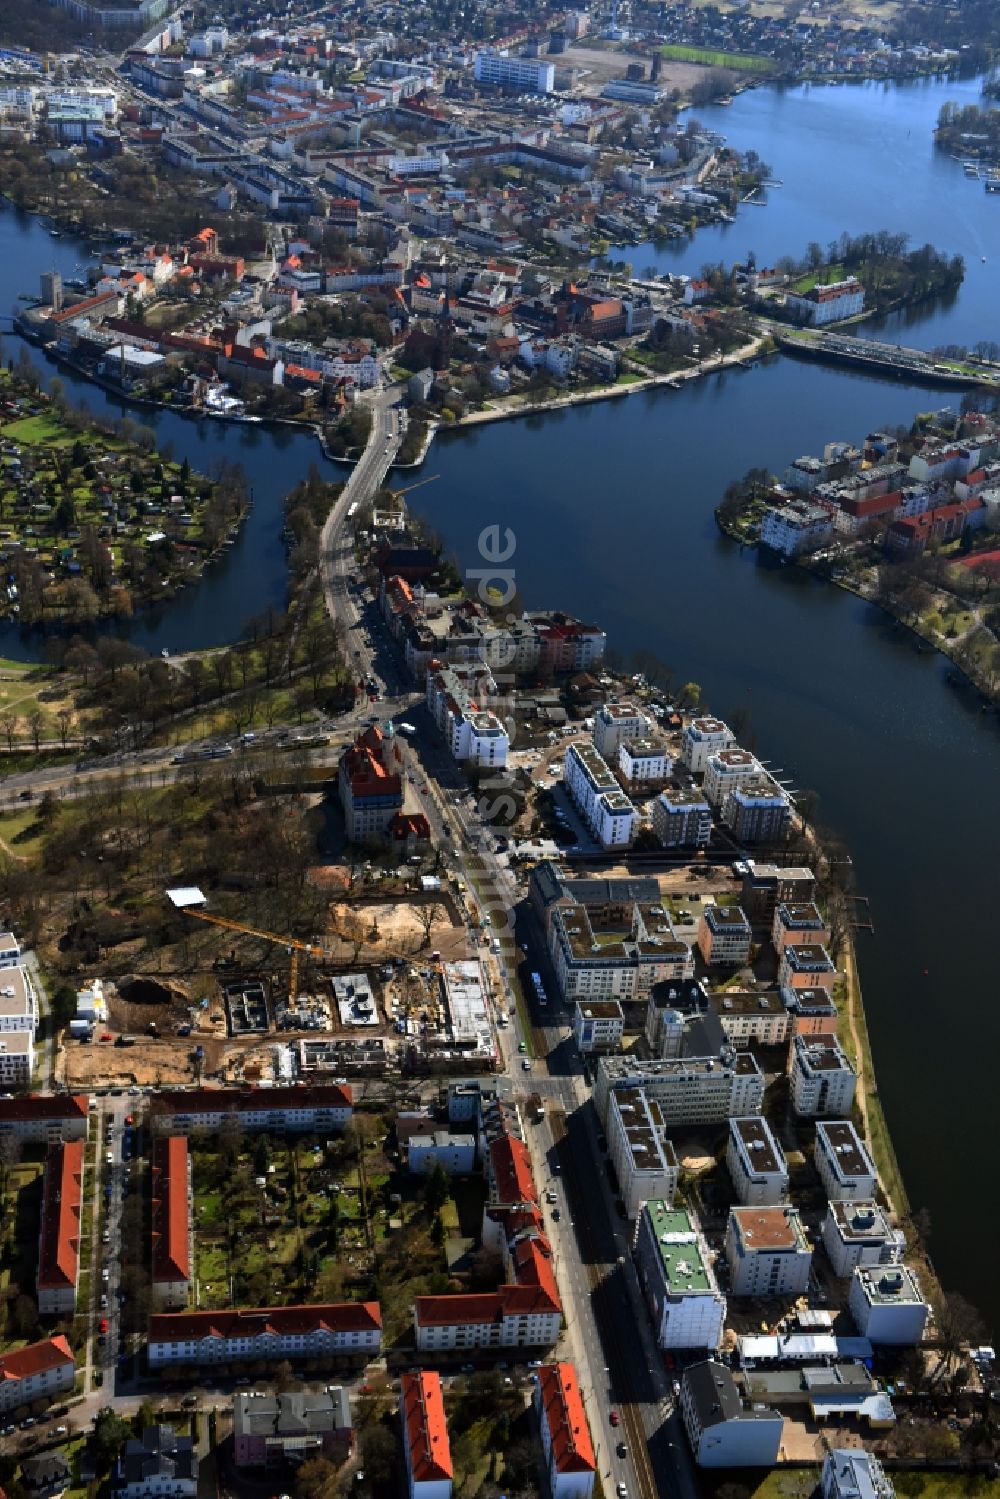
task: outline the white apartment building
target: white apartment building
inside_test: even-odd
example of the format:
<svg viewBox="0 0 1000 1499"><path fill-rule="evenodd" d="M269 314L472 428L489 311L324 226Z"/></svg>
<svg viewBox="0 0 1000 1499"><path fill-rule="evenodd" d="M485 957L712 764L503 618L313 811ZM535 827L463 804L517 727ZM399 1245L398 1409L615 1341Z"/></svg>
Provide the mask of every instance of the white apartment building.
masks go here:
<svg viewBox="0 0 1000 1499"><path fill-rule="evenodd" d="M789 1178L787 1163L766 1119L762 1115L730 1119L726 1162L738 1202L745 1206L783 1206L787 1198Z"/></svg>
<svg viewBox="0 0 1000 1499"><path fill-rule="evenodd" d="M349 1084L336 1083L302 1087L285 1086L268 1088L163 1090L152 1097L150 1111L150 1124L153 1131L188 1135L200 1131L217 1133L226 1119L234 1118L245 1133L265 1131L278 1134L307 1132L319 1135L341 1133L353 1114L353 1094Z"/></svg>
<svg viewBox="0 0 1000 1499"><path fill-rule="evenodd" d="M21 950L18 942L13 933L7 931L0 934L0 969L12 967L19 967L21 963Z"/></svg>
<svg viewBox="0 0 1000 1499"><path fill-rule="evenodd" d="M752 931L749 921L739 906L720 906L713 903L704 907L698 924L697 943L705 964L710 967L717 966L740 967L749 961L752 942Z"/></svg>
<svg viewBox="0 0 1000 1499"><path fill-rule="evenodd" d="M603 1127L607 1129L612 1091L622 1088L642 1087L648 1099L657 1101L664 1128L692 1124L720 1123L728 1118L761 1113L765 1078L751 1052L724 1051L719 1057L688 1057L638 1061L626 1056L603 1057L599 1060L594 1090L594 1102Z"/></svg>
<svg viewBox="0 0 1000 1499"><path fill-rule="evenodd" d="M595 715L592 734L594 747L605 760L610 762L615 759L623 743L649 738L651 724L647 716L633 703L605 703Z"/></svg>
<svg viewBox="0 0 1000 1499"><path fill-rule="evenodd" d="M471 668L447 666L428 672L426 693L428 705L454 759L461 763L467 762L481 768L501 768L506 765L509 748L509 736L493 709L481 707L476 696L492 697L497 693L496 683L486 666L479 664Z"/></svg>
<svg viewBox="0 0 1000 1499"><path fill-rule="evenodd" d="M572 744L567 750L564 759L564 772L569 793L593 835L603 847L627 847L632 843L637 815L634 807L603 759L592 746Z"/></svg>
<svg viewBox="0 0 1000 1499"><path fill-rule="evenodd" d="M655 1199L671 1207L676 1193L679 1168L673 1145L667 1137L662 1112L656 1099L648 1097L643 1088L623 1088L612 1092L607 1123L608 1150L618 1181L620 1194L630 1221L635 1219L643 1203Z"/></svg>
<svg viewBox="0 0 1000 1499"><path fill-rule="evenodd" d="M403 1373L400 1380L400 1414L403 1433L403 1444L410 1499L451 1499L453 1487L453 1469L440 1375L436 1371L414 1370Z"/></svg>
<svg viewBox="0 0 1000 1499"><path fill-rule="evenodd" d="M800 1296L807 1290L811 1271L812 1253L797 1210L787 1206L747 1207L731 1209L726 1235L725 1250L730 1270L732 1295L770 1298Z"/></svg>
<svg viewBox="0 0 1000 1499"><path fill-rule="evenodd" d="M32 1095L0 1099L0 1139L9 1137L24 1143L49 1143L65 1140L85 1138L88 1132L90 1100L87 1095L67 1095Z"/></svg>
<svg viewBox="0 0 1000 1499"><path fill-rule="evenodd" d="M727 1301L718 1288L707 1246L695 1220L685 1209L675 1209L665 1202L651 1199L643 1204L637 1221L633 1252L639 1279L649 1308L658 1345L666 1349L716 1349L722 1340Z"/></svg>
<svg viewBox="0 0 1000 1499"><path fill-rule="evenodd" d="M864 286L856 278L850 277L841 281L814 286L807 292L800 294L790 292L785 295L786 306L803 322L811 326L821 326L857 315L863 310L865 294Z"/></svg>
<svg viewBox="0 0 1000 1499"><path fill-rule="evenodd" d="M24 1086L30 1084L33 1070L34 1056L33 1038L30 1030L8 1030L0 1032L0 1086Z"/></svg>
<svg viewBox="0 0 1000 1499"><path fill-rule="evenodd" d="M789 1014L780 993L773 991L746 991L720 990L709 995L709 1007L717 1017L730 1043L737 1048L744 1048L753 1043L768 1046L783 1045L788 1038L790 1027Z"/></svg>
<svg viewBox="0 0 1000 1499"><path fill-rule="evenodd" d="M868 1149L849 1120L818 1122L816 1128L814 1162L830 1202L875 1199L878 1182L876 1169Z"/></svg>
<svg viewBox="0 0 1000 1499"><path fill-rule="evenodd" d="M0 1355L0 1414L7 1415L23 1407L30 1407L35 1400L50 1400L73 1389L75 1378L75 1358L65 1336L58 1335Z"/></svg>
<svg viewBox="0 0 1000 1499"><path fill-rule="evenodd" d="M24 966L0 966L0 1033L28 1031L33 1037L36 1033L39 1018L37 996L29 971Z"/></svg>
<svg viewBox="0 0 1000 1499"><path fill-rule="evenodd" d="M753 781L763 773L760 763L752 753L735 745L709 755L705 765L703 792L712 806L721 807L727 793Z"/></svg>
<svg viewBox="0 0 1000 1499"><path fill-rule="evenodd" d="M445 1130L435 1130L430 1132L410 1136L407 1149L407 1163L410 1174L428 1174L439 1166L449 1175L466 1175L474 1171L476 1156L476 1140L474 1134L452 1134Z"/></svg>
<svg viewBox="0 0 1000 1499"><path fill-rule="evenodd" d="M877 1458L860 1448L834 1448L828 1452L824 1460L821 1476L822 1499L894 1499L895 1490Z"/></svg>
<svg viewBox="0 0 1000 1499"><path fill-rule="evenodd" d="M903 1234L891 1227L884 1211L874 1200L858 1201L830 1201L821 1236L835 1275L844 1279L860 1266L873 1267L898 1263L902 1256Z"/></svg>
<svg viewBox="0 0 1000 1499"><path fill-rule="evenodd" d="M704 1467L772 1467L777 1463L783 1432L784 1419L778 1411L756 1404L744 1403L729 1366L710 1360L685 1368L681 1380L679 1407L686 1432L696 1463Z"/></svg>
<svg viewBox="0 0 1000 1499"><path fill-rule="evenodd" d="M850 1115L857 1082L855 1069L832 1034L810 1035L797 1034L793 1037L790 1066L792 1103L795 1110L801 1116L817 1117L822 1116L845 1117Z"/></svg>
<svg viewBox="0 0 1000 1499"><path fill-rule="evenodd" d="M894 1346L916 1346L921 1342L929 1313L929 1308L922 1294L914 1272L904 1265L870 1267L862 1265L854 1269L849 1293L848 1306L859 1332L873 1343Z"/></svg>
<svg viewBox="0 0 1000 1499"><path fill-rule="evenodd" d="M233 1362L275 1362L315 1358L321 1360L352 1355L367 1362L381 1350L381 1314L378 1302L355 1302L332 1304L310 1304L291 1307L160 1313L150 1316L148 1330L148 1357L151 1368L180 1364L194 1367Z"/></svg>
<svg viewBox="0 0 1000 1499"><path fill-rule="evenodd" d="M593 1492L597 1468L583 1397L574 1367L568 1361L542 1365L536 1373L533 1400L539 1424L539 1433L548 1475L548 1489L553 1499L589 1499Z"/></svg>
<svg viewBox="0 0 1000 1499"><path fill-rule="evenodd" d="M681 741L681 761L690 772L695 775L704 773L709 756L735 744L735 737L724 721L711 717L700 717L692 720L683 731Z"/></svg>
<svg viewBox="0 0 1000 1499"><path fill-rule="evenodd" d="M761 525L760 538L761 544L780 556L788 558L806 554L816 550L826 544L832 536L834 528L833 513L830 508L806 499L793 499L782 505L767 509Z"/></svg>
<svg viewBox="0 0 1000 1499"><path fill-rule="evenodd" d="M474 72L476 82L528 92L547 94L553 92L555 69L553 63L537 59L512 57L490 50L483 50L476 53Z"/></svg>
<svg viewBox="0 0 1000 1499"><path fill-rule="evenodd" d="M414 1305L414 1323L416 1347L420 1352L471 1351L480 1348L544 1348L553 1346L560 1335L563 1310L539 1286L506 1284L491 1293L455 1294L416 1297Z"/></svg>
<svg viewBox="0 0 1000 1499"><path fill-rule="evenodd" d="M624 1016L620 1003L616 1000L578 999L574 1007L573 1034L578 1050L583 1053L619 1051L624 1033Z"/></svg>
<svg viewBox="0 0 1000 1499"><path fill-rule="evenodd" d="M553 912L548 940L561 994L566 1001L618 1000L643 999L658 981L690 979L695 968L690 947L677 939L664 909L635 905L626 914L627 924L610 932L598 923L597 915L583 905L560 906Z"/></svg>
<svg viewBox="0 0 1000 1499"><path fill-rule="evenodd" d="M673 762L664 745L652 738L626 741L619 746L617 761L619 771L626 782L633 787L651 787L664 781L671 772Z"/></svg>
<svg viewBox="0 0 1000 1499"><path fill-rule="evenodd" d="M693 788L668 787L660 793L653 804L651 815L653 829L662 846L667 848L680 847L706 847L710 839L712 828L711 810L707 799L702 792Z"/></svg>

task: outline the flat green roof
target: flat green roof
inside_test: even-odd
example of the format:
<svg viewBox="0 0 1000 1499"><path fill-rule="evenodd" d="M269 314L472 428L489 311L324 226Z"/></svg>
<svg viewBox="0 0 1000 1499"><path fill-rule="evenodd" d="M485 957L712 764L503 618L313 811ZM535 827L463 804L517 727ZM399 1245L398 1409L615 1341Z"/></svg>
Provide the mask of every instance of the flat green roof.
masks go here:
<svg viewBox="0 0 1000 1499"><path fill-rule="evenodd" d="M645 1203L650 1225L656 1240L665 1274L672 1294L710 1292L717 1288L702 1255L702 1239L686 1209L670 1209L663 1200L655 1199Z"/></svg>

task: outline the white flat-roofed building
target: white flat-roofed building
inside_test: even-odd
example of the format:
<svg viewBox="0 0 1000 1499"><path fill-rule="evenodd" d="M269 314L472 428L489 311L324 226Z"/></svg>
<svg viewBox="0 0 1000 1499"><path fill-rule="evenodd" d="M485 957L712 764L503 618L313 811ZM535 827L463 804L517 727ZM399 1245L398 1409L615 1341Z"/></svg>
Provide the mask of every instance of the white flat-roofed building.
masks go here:
<svg viewBox="0 0 1000 1499"><path fill-rule="evenodd" d="M877 1173L869 1151L850 1121L819 1121L816 1127L814 1161L829 1201L842 1201L870 1199L875 1198L878 1182Z"/></svg>
<svg viewBox="0 0 1000 1499"><path fill-rule="evenodd" d="M594 748L607 762L616 759L619 750L624 743L646 739L650 732L650 721L636 705L631 703L605 703L594 716L593 738Z"/></svg>
<svg viewBox="0 0 1000 1499"><path fill-rule="evenodd" d="M681 761L692 774L703 774L710 756L734 744L735 737L724 721L710 717L700 717L692 720L683 730L681 742Z"/></svg>
<svg viewBox="0 0 1000 1499"><path fill-rule="evenodd" d="M0 1031L0 1083L7 1085L15 1085L22 1086L30 1083L32 1075L34 1059L33 1038L31 1029Z"/></svg>
<svg viewBox="0 0 1000 1499"><path fill-rule="evenodd" d="M560 991L566 1001L604 999L644 999L657 982L691 978L695 966L689 945L677 939L665 908L657 903L624 902L611 908L588 907L581 903L555 906L551 917L549 943Z"/></svg>
<svg viewBox="0 0 1000 1499"><path fill-rule="evenodd" d="M795 1035L792 1041L790 1064L792 1105L800 1116L818 1117L822 1116L845 1117L851 1115L858 1075L833 1034Z"/></svg>
<svg viewBox="0 0 1000 1499"><path fill-rule="evenodd" d="M607 1124L608 1149L629 1219L635 1219L642 1203L655 1198L671 1206L676 1192L679 1168L672 1144L666 1136L663 1115L656 1099L648 1097L642 1088L623 1088L612 1093Z"/></svg>
<svg viewBox="0 0 1000 1499"><path fill-rule="evenodd" d="M662 791L653 804L651 813L652 827L663 847L705 847L710 840L712 828L711 808L703 792L695 788L668 787Z"/></svg>
<svg viewBox="0 0 1000 1499"><path fill-rule="evenodd" d="M827 947L830 940L830 929L813 902L787 903L781 902L776 906L772 927L772 943L777 953L781 954L786 947L803 945Z"/></svg>
<svg viewBox="0 0 1000 1499"><path fill-rule="evenodd" d="M612 1056L599 1058L593 1101L603 1125L607 1126L612 1090L639 1087L658 1103L665 1128L689 1124L718 1123L729 1118L760 1113L763 1104L764 1076L752 1053L726 1049L717 1057L687 1057L637 1061L629 1056Z"/></svg>
<svg viewBox="0 0 1000 1499"><path fill-rule="evenodd" d="M628 846L632 841L636 819L635 809L601 755L588 744L573 744L567 749L564 760L564 772L568 791L594 837L606 848L614 846Z"/></svg>
<svg viewBox="0 0 1000 1499"><path fill-rule="evenodd" d="M895 1490L877 1458L860 1448L834 1448L828 1452L824 1460L821 1476L822 1499L894 1499Z"/></svg>
<svg viewBox="0 0 1000 1499"><path fill-rule="evenodd" d="M720 990L709 995L709 1007L717 1017L729 1041L736 1047L745 1047L753 1043L768 1046L785 1044L790 1030L789 1016L780 994L772 990L762 991L746 991Z"/></svg>
<svg viewBox="0 0 1000 1499"><path fill-rule="evenodd" d="M859 1332L873 1343L897 1346L915 1346L922 1341L929 1310L913 1271L904 1265L870 1267L861 1265L853 1271L848 1303L849 1309Z"/></svg>
<svg viewBox="0 0 1000 1499"><path fill-rule="evenodd" d="M703 909L698 925L697 944L707 967L719 966L740 967L749 960L752 941L751 925L739 906L722 906L711 903Z"/></svg>
<svg viewBox="0 0 1000 1499"><path fill-rule="evenodd" d="M553 63L539 59L512 57L490 50L483 50L476 53L474 72L476 82L527 92L547 94L553 92L555 68Z"/></svg>
<svg viewBox="0 0 1000 1499"><path fill-rule="evenodd" d="M825 947L818 944L802 944L785 946L781 952L778 976L779 987L783 989L816 988L826 988L832 992L837 977L836 967Z"/></svg>
<svg viewBox="0 0 1000 1499"><path fill-rule="evenodd" d="M761 523L760 543L782 557L792 557L809 553L824 545L832 536L834 528L833 513L831 507L803 498L797 498L767 510Z"/></svg>
<svg viewBox="0 0 1000 1499"><path fill-rule="evenodd" d="M573 1033L578 1049L583 1053L619 1051L624 1033L624 1017L621 1005L617 1000L578 1000L574 1010Z"/></svg>
<svg viewBox="0 0 1000 1499"><path fill-rule="evenodd" d="M761 1116L730 1119L726 1161L736 1196L740 1204L747 1206L782 1206L788 1194L788 1174L787 1163L766 1119Z"/></svg>
<svg viewBox="0 0 1000 1499"><path fill-rule="evenodd" d="M686 1367L681 1378L680 1412L696 1463L704 1467L772 1467L777 1463L785 1420L778 1411L761 1405L745 1402L728 1366L712 1360Z"/></svg>
<svg viewBox="0 0 1000 1499"><path fill-rule="evenodd" d="M445 1130L435 1130L427 1133L410 1135L407 1149L407 1161L410 1174L428 1174L439 1166L449 1175L466 1175L474 1171L476 1158L476 1140L474 1134L452 1134Z"/></svg>
<svg viewBox="0 0 1000 1499"><path fill-rule="evenodd" d="M29 970L19 965L0 965L0 1033L12 1031L28 1031L35 1036L39 1019L37 996Z"/></svg>
<svg viewBox="0 0 1000 1499"><path fill-rule="evenodd" d="M620 745L617 756L618 769L623 779L630 787L648 790L663 782L671 773L673 762L664 745L652 738L625 741Z"/></svg>
<svg viewBox="0 0 1000 1499"><path fill-rule="evenodd" d="M633 1251L639 1278L650 1312L658 1345L666 1349L716 1349L722 1339L727 1303L717 1285L707 1245L697 1224L688 1211L663 1200L651 1199L642 1204L637 1220Z"/></svg>
<svg viewBox="0 0 1000 1499"><path fill-rule="evenodd" d="M728 792L756 779L763 773L763 769L756 757L749 751L734 745L711 754L706 761L703 786L705 796L713 806L720 808Z"/></svg>
<svg viewBox="0 0 1000 1499"><path fill-rule="evenodd" d="M725 1244L733 1296L788 1297L801 1295L808 1289L812 1255L797 1209L786 1206L747 1207L732 1208L727 1228Z"/></svg>
<svg viewBox="0 0 1000 1499"><path fill-rule="evenodd" d="M21 950L18 942L13 933L7 931L0 934L0 968L4 968L20 966L21 960Z"/></svg>
<svg viewBox="0 0 1000 1499"><path fill-rule="evenodd" d="M902 1256L903 1235L890 1225L883 1209L874 1201L841 1201L831 1200L822 1230L823 1243L835 1274L844 1279L860 1266L870 1267L897 1263Z"/></svg>

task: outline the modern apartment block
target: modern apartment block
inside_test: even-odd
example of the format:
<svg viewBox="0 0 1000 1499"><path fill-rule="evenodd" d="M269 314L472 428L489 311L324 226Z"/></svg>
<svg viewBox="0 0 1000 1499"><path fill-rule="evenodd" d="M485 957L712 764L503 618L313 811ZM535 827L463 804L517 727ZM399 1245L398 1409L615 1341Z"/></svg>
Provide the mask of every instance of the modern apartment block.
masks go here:
<svg viewBox="0 0 1000 1499"><path fill-rule="evenodd" d="M650 721L637 705L630 703L606 703L595 714L592 735L595 750L608 762L616 760L622 744L647 739L650 732Z"/></svg>
<svg viewBox="0 0 1000 1499"><path fill-rule="evenodd" d="M635 1219L643 1202L656 1198L668 1205L673 1205L680 1168L672 1144L667 1137L663 1115L657 1100L649 1097L641 1087L627 1088L613 1090L610 1099L607 1126L608 1149L628 1218Z"/></svg>
<svg viewBox="0 0 1000 1499"><path fill-rule="evenodd" d="M403 1446L410 1499L451 1499L453 1484L453 1469L440 1375L436 1371L414 1370L403 1373L400 1380L400 1413L403 1432Z"/></svg>
<svg viewBox="0 0 1000 1499"><path fill-rule="evenodd" d="M637 1221L633 1251L639 1279L649 1308L658 1345L666 1349L716 1349L721 1342L727 1303L715 1280L707 1246L697 1224L686 1210L673 1208L666 1202L654 1199L643 1203Z"/></svg>
<svg viewBox="0 0 1000 1499"><path fill-rule="evenodd" d="M652 804L651 818L653 829L663 847L706 847L710 839L712 830L711 808L703 792L693 787L686 788L666 787Z"/></svg>
<svg viewBox="0 0 1000 1499"><path fill-rule="evenodd" d="M737 906L721 906L713 903L705 906L700 917L697 932L697 944L706 965L710 967L719 966L740 967L749 961L752 942L752 933L750 924L741 908Z"/></svg>
<svg viewBox="0 0 1000 1499"><path fill-rule="evenodd" d="M48 1143L86 1138L88 1132L90 1099L87 1095L26 1095L0 1099L0 1138L11 1138L23 1143Z"/></svg>
<svg viewBox="0 0 1000 1499"><path fill-rule="evenodd" d="M549 943L560 991L565 1001L645 999L656 982L685 979L693 975L694 966L691 948L677 938L665 908L657 903L645 904L625 902L602 905L560 904L552 910Z"/></svg>
<svg viewBox="0 0 1000 1499"><path fill-rule="evenodd" d="M263 1363L352 1356L367 1362L381 1350L381 1312L378 1302L351 1302L331 1304L311 1304L274 1308L231 1309L152 1314L148 1323L148 1358L151 1369L180 1364L198 1367L223 1363Z"/></svg>
<svg viewBox="0 0 1000 1499"><path fill-rule="evenodd" d="M792 810L789 797L769 776L763 775L727 792L721 806L721 821L739 844L780 844L786 839L791 823Z"/></svg>
<svg viewBox="0 0 1000 1499"><path fill-rule="evenodd" d="M338 790L349 842L360 843L385 837L393 819L403 806L403 772L401 750L394 736L386 735L376 726L369 726L341 756L338 775Z"/></svg>
<svg viewBox="0 0 1000 1499"><path fill-rule="evenodd" d="M187 1137L182 1135L160 1136L153 1139L151 1183L152 1207L152 1289L154 1302L161 1308L178 1309L187 1306L191 1280L191 1206L190 1163Z"/></svg>
<svg viewBox="0 0 1000 1499"><path fill-rule="evenodd" d="M852 1447L830 1449L824 1460L821 1476L822 1499L895 1499L895 1490L878 1459L862 1449Z"/></svg>
<svg viewBox="0 0 1000 1499"><path fill-rule="evenodd" d="M624 1017L621 1005L617 1000L578 1000L574 1008L573 1034L578 1050L582 1053L615 1052L620 1049L624 1032Z"/></svg>
<svg viewBox="0 0 1000 1499"><path fill-rule="evenodd" d="M649 793L665 782L671 771L673 762L662 743L651 737L623 743L618 750L616 761L619 776L628 789L636 791L641 795Z"/></svg>
<svg viewBox="0 0 1000 1499"><path fill-rule="evenodd" d="M830 990L824 987L791 988L781 989L781 997L789 1017L791 1035L813 1036L836 1032L838 1012Z"/></svg>
<svg viewBox="0 0 1000 1499"><path fill-rule="evenodd" d="M752 1053L726 1050L717 1057L688 1057L638 1061L626 1056L604 1057L599 1060L594 1089L595 1106L605 1129L609 1118L611 1093L614 1089L639 1087L658 1104L665 1129L690 1124L719 1123L732 1117L759 1114L763 1105L764 1077Z"/></svg>
<svg viewBox="0 0 1000 1499"><path fill-rule="evenodd" d="M874 1200L842 1201L831 1200L822 1230L823 1243L835 1274L839 1277L847 1277L859 1266L874 1267L898 1263L902 1255L903 1239L901 1232L892 1228L884 1211Z"/></svg>
<svg viewBox="0 0 1000 1499"><path fill-rule="evenodd" d="M711 754L706 760L703 785L704 795L713 806L720 808L728 792L757 779L763 772L759 761L751 752L734 745Z"/></svg>
<svg viewBox="0 0 1000 1499"><path fill-rule="evenodd" d="M782 989L825 988L832 993L837 977L837 970L826 948L819 944L788 945L781 952L777 982Z"/></svg>
<svg viewBox="0 0 1000 1499"><path fill-rule="evenodd" d="M704 774L710 756L735 744L735 736L722 720L706 716L693 719L684 729L681 738L681 761L693 775Z"/></svg>
<svg viewBox="0 0 1000 1499"><path fill-rule="evenodd" d="M21 950L18 940L11 931L0 932L0 969L12 967L19 967L21 963Z"/></svg>
<svg viewBox="0 0 1000 1499"><path fill-rule="evenodd" d="M789 1181L787 1163L766 1119L762 1115L730 1119L726 1162L738 1202L745 1206L782 1206L787 1198Z"/></svg>
<svg viewBox="0 0 1000 1499"><path fill-rule="evenodd" d="M789 1014L780 994L772 990L728 990L714 991L709 997L709 1008L718 1019L730 1043L738 1049L754 1043L766 1046L783 1045L787 1040L790 1028Z"/></svg>
<svg viewBox="0 0 1000 1499"><path fill-rule="evenodd" d="M728 1365L709 1360L686 1368L681 1378L680 1412L696 1464L705 1467L771 1467L776 1464L783 1435L784 1419L778 1411L744 1400Z"/></svg>
<svg viewBox="0 0 1000 1499"><path fill-rule="evenodd" d="M814 1117L826 1116L845 1117L850 1115L856 1089L857 1077L855 1070L833 1034L795 1035L792 1042L790 1065L792 1105L799 1115Z"/></svg>
<svg viewBox="0 0 1000 1499"><path fill-rule="evenodd" d="M564 773L569 793L594 837L604 848L629 846L632 842L637 814L634 807L601 755L591 746L584 744L571 744L564 755Z"/></svg>
<svg viewBox="0 0 1000 1499"><path fill-rule="evenodd" d="M913 1271L904 1265L880 1266L862 1266L854 1269L849 1293L848 1306L859 1332L873 1343L894 1346L915 1346L921 1342L929 1313L929 1308Z"/></svg>
<svg viewBox="0 0 1000 1499"><path fill-rule="evenodd" d="M39 1017L37 996L29 970L18 964L12 964L0 962L0 1040L9 1031L28 1031L32 1036L36 1035ZM8 934L7 938L0 936L0 944L5 940L12 941Z"/></svg>
<svg viewBox="0 0 1000 1499"><path fill-rule="evenodd" d="M781 903L803 903L815 901L816 881L813 871L803 866L794 867L749 860L744 876L740 903L753 923L772 923L777 905Z"/></svg>
<svg viewBox="0 0 1000 1499"><path fill-rule="evenodd" d="M85 1145L81 1139L49 1145L44 1176L36 1283L39 1313L48 1316L72 1315L75 1310L79 1272L80 1242Z"/></svg>
<svg viewBox="0 0 1000 1499"><path fill-rule="evenodd" d="M539 1424L539 1433L548 1475L548 1489L553 1499L589 1499L594 1489L597 1467L582 1392L574 1367L566 1361L542 1365L536 1372L533 1401Z"/></svg>
<svg viewBox="0 0 1000 1499"><path fill-rule="evenodd" d="M0 1084L4 1087L22 1087L30 1084L34 1066L34 1048L32 1032L28 1029L0 1031Z"/></svg>
<svg viewBox="0 0 1000 1499"><path fill-rule="evenodd" d="M772 943L777 953L781 954L786 947L804 945L825 947L829 944L831 932L815 904L811 902L781 902L776 906L772 928Z"/></svg>
<svg viewBox="0 0 1000 1499"><path fill-rule="evenodd" d="M725 1248L730 1271L731 1290L734 1296L775 1297L791 1297L804 1294L808 1287L811 1268L812 1252L797 1209L787 1206L747 1207L731 1209L726 1235Z"/></svg>
<svg viewBox="0 0 1000 1499"><path fill-rule="evenodd" d="M6 1415L23 1407L29 1408L36 1399L50 1400L73 1389L76 1369L74 1355L65 1336L57 1335L0 1355L0 1414Z"/></svg>
<svg viewBox="0 0 1000 1499"><path fill-rule="evenodd" d="M476 53L474 69L476 82L524 92L547 94L553 92L555 70L554 63L538 59L514 57L487 49Z"/></svg>
<svg viewBox="0 0 1000 1499"><path fill-rule="evenodd" d="M443 666L433 662L427 674L426 697L428 707L455 760L481 768L498 769L505 766L509 749L509 737L497 714L485 704L497 694L497 686L488 668L484 664Z"/></svg>
<svg viewBox="0 0 1000 1499"><path fill-rule="evenodd" d="M814 1162L829 1200L842 1202L875 1198L878 1181L876 1169L868 1149L849 1120L820 1122L816 1125Z"/></svg>

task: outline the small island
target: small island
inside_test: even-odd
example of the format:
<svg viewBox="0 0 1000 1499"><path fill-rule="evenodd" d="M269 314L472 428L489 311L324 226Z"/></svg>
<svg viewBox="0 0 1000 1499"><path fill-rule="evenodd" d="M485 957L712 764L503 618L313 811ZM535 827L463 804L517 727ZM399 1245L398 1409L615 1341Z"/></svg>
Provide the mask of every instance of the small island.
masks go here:
<svg viewBox="0 0 1000 1499"><path fill-rule="evenodd" d="M240 470L228 466L214 480L192 471L186 459L178 464L156 450L153 431L127 418L111 425L67 405L60 381L54 381L50 396L38 390L34 370L27 363L0 374L0 557L4 580L0 611L26 625L85 624L101 618L130 616L137 607L165 600L199 576L206 565L235 535L250 505L247 484Z"/></svg>

